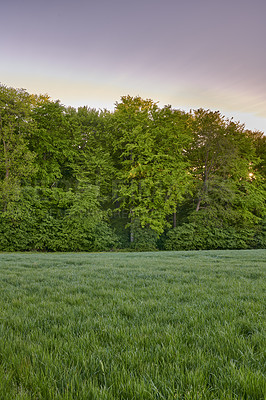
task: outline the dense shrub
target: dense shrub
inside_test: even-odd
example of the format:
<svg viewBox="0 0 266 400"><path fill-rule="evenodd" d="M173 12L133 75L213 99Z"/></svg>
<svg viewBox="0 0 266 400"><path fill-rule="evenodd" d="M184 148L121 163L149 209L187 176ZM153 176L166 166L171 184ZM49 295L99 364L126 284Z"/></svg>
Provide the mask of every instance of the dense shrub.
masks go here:
<svg viewBox="0 0 266 400"><path fill-rule="evenodd" d="M152 251L157 250L157 244L158 234L152 230L148 228L144 228L138 227L138 228L134 230L134 241L130 244L130 248L135 250L138 251Z"/></svg>
<svg viewBox="0 0 266 400"><path fill-rule="evenodd" d="M234 227L222 228L211 226L202 226L191 223L187 223L169 231L165 236L163 247L166 250L191 250L214 249L237 249L258 248L262 248L265 243L265 234L257 229L242 229L238 230Z"/></svg>
<svg viewBox="0 0 266 400"><path fill-rule="evenodd" d="M97 202L97 191L93 187L88 187L88 193L83 191L81 196L55 188L42 190L39 188L33 188L23 188L17 201L10 205L6 211L0 214L0 251L29 251L33 250L40 251L99 251L108 250L117 246L118 240L112 229L104 219L104 214L100 212Z"/></svg>

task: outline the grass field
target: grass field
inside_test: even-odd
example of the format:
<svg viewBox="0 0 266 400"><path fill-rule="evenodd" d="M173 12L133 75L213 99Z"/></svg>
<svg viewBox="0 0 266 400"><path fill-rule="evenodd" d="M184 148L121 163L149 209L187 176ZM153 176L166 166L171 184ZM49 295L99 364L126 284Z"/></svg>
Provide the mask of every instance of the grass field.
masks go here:
<svg viewBox="0 0 266 400"><path fill-rule="evenodd" d="M184 399L188 400L213 399L221 400L238 399L265 399L265 278L265 251L261 250L239 251L159 252L152 253L52 254L0 254L0 399L65 399L104 399L109 400L130 399Z"/></svg>

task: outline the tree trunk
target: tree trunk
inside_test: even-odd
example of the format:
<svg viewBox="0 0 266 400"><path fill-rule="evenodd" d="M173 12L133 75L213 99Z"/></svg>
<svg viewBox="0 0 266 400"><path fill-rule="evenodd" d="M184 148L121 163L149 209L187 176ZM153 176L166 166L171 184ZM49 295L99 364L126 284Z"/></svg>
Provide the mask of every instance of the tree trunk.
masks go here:
<svg viewBox="0 0 266 400"><path fill-rule="evenodd" d="M130 229L130 243L133 243L134 241L134 236L132 226Z"/></svg>
<svg viewBox="0 0 266 400"><path fill-rule="evenodd" d="M199 198L196 209L196 212L198 212L200 208L201 200L201 198Z"/></svg>
<svg viewBox="0 0 266 400"><path fill-rule="evenodd" d="M134 236L133 223L134 219L133 221L133 212L131 209L130 211L131 216L130 221L130 243L133 243L134 241Z"/></svg>
<svg viewBox="0 0 266 400"><path fill-rule="evenodd" d="M5 174L5 178L8 179L9 175L10 167L10 163L8 159L7 160L7 156L8 150L7 145L4 139L3 140L4 149L5 163L6 169Z"/></svg>
<svg viewBox="0 0 266 400"><path fill-rule="evenodd" d="M176 228L176 212L174 212L173 215L173 228Z"/></svg>

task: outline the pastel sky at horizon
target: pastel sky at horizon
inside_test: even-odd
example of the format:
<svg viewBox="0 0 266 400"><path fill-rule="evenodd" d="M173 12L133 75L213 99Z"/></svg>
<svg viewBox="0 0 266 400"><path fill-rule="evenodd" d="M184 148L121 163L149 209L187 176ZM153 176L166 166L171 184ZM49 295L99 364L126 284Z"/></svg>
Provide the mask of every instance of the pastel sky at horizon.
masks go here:
<svg viewBox="0 0 266 400"><path fill-rule="evenodd" d="M266 131L266 0L108 0L0 0L1 11L0 38L0 82L5 85L18 88L25 88L29 93L49 94L52 99L59 99L63 104L76 107L86 105L90 107L112 110L122 95L138 95L158 101L160 106L170 104L175 108L186 110L201 108L221 111L224 115L245 124L247 129Z"/></svg>

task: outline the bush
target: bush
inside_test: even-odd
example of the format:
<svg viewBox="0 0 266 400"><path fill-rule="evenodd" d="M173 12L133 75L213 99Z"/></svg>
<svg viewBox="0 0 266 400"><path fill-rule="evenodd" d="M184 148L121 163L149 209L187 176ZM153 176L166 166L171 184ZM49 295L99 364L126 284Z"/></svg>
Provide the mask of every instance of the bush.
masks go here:
<svg viewBox="0 0 266 400"><path fill-rule="evenodd" d="M117 236L111 228L106 222L103 221L94 229L93 233L93 237L94 237L92 249L95 251L107 251L111 249L116 249L119 245L119 241Z"/></svg>
<svg viewBox="0 0 266 400"><path fill-rule="evenodd" d="M182 225L167 232L163 244L163 248L166 250L192 250L215 249L240 249L257 248L262 247L264 238L263 240L263 234L258 232L256 228L252 229L244 229L238 230L234 227L222 228L211 226L201 226L194 223L188 223Z"/></svg>
<svg viewBox="0 0 266 400"><path fill-rule="evenodd" d="M158 235L156 232L149 228L142 228L137 222L132 226L134 241L130 244L130 248L135 250L136 251L152 251L157 250L157 245Z"/></svg>
<svg viewBox="0 0 266 400"><path fill-rule="evenodd" d="M88 187L88 191L83 191L82 196L74 194L71 191L65 192L61 189L47 189L25 188L21 191L20 198L16 202L9 204L9 208L4 212L0 213L0 251L100 251L109 250L117 246L118 242L117 237L104 219L104 215L100 210L97 201L97 193L94 188Z"/></svg>

